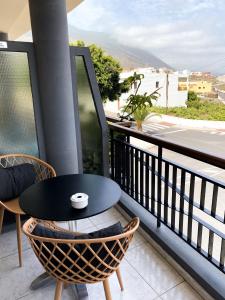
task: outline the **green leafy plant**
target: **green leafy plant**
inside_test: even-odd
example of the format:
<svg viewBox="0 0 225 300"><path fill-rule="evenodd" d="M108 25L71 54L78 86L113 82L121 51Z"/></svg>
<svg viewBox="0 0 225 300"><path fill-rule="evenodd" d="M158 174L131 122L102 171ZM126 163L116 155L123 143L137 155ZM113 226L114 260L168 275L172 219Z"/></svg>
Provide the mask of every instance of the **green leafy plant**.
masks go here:
<svg viewBox="0 0 225 300"><path fill-rule="evenodd" d="M141 85L144 74L138 74L135 72L133 76L128 77L125 82L128 85L132 88L132 86L136 86L134 94L131 94L128 98L126 102L127 102L123 110L123 114L121 118L122 119L126 118L132 115L133 116L135 120L139 125L139 129L141 129L141 124L147 117L151 111L151 107L153 106L152 101L153 100L157 100L159 96L158 90L160 89L160 88L149 94L147 92L143 94L138 94L139 89Z"/></svg>
<svg viewBox="0 0 225 300"><path fill-rule="evenodd" d="M126 81L120 81L120 73L122 72L122 68L119 62L111 56L106 54L104 50L96 45L92 44L88 45L91 55L92 61L93 63L100 92L103 102L109 100L111 101L118 100L121 95L129 90L129 83ZM75 46L84 47L87 45L82 41L78 41L70 43L71 46Z"/></svg>

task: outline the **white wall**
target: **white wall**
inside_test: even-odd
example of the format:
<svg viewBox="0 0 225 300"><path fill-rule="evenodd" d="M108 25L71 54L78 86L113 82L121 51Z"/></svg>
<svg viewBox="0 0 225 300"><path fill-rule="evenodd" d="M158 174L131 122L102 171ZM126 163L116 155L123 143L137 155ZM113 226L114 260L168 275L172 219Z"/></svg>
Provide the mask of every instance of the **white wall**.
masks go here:
<svg viewBox="0 0 225 300"><path fill-rule="evenodd" d="M141 68L143 69L132 70L134 71L125 72L121 73L121 81L128 77L133 75L135 71L138 74L144 74L144 78L139 89L139 94L143 94L146 92L149 94L156 90L156 82L160 82L159 83L160 90L158 91L160 95L157 101L153 101L153 105L161 106L166 108L166 73L162 71L158 72L152 68ZM187 97L187 91L178 91L178 78L179 78L178 74L172 73L168 75L169 84L168 87L168 107L182 106L186 106L185 101L186 103ZM119 102L115 101L110 103L109 100L104 106L106 111L117 112L119 107L123 107L126 103L126 99L130 96L129 95L135 92L135 90L133 87L128 93L121 95Z"/></svg>

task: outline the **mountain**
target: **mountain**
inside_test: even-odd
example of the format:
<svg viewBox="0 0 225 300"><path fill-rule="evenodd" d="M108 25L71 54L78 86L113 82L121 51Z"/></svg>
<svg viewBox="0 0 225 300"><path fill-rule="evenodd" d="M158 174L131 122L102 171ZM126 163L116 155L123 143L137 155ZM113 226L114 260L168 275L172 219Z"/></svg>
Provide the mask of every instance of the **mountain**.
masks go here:
<svg viewBox="0 0 225 300"><path fill-rule="evenodd" d="M149 67L162 68L167 68L172 69L172 67L167 64L163 61L154 55L147 51L137 48L128 46L121 44L117 41L109 36L108 34L100 32L88 31L82 30L70 25L69 26L69 35L70 41L82 40L88 45L93 43L99 46L105 50L108 54L116 58L120 63L122 67L126 70L131 70L135 68ZM17 40L26 41L32 41L32 36L30 31L26 33Z"/></svg>
<svg viewBox="0 0 225 300"><path fill-rule="evenodd" d="M90 44L94 43L102 48L110 55L116 58L120 63L124 69L129 70L136 68L148 67L163 68L167 68L172 69L172 67L166 64L166 63L147 51L141 49L123 45L118 42L104 33L89 31L82 30L70 25L69 26L69 33L70 41L83 40L86 44Z"/></svg>

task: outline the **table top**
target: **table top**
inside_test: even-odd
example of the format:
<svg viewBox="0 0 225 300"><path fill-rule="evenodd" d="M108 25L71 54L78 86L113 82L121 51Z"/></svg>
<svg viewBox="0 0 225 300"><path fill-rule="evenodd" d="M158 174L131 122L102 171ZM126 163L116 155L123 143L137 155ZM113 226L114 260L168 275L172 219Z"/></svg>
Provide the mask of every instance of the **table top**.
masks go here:
<svg viewBox="0 0 225 300"><path fill-rule="evenodd" d="M78 220L96 215L114 206L119 200L121 196L121 190L118 184L112 180L103 176L87 174L77 174L73 175L68 175L60 176L45 180L31 186L21 194L19 201L20 206L24 212L33 217L45 220L60 221ZM86 208L80 209L75 209L71 206L70 197L76 193L84 193L89 196L88 205Z"/></svg>

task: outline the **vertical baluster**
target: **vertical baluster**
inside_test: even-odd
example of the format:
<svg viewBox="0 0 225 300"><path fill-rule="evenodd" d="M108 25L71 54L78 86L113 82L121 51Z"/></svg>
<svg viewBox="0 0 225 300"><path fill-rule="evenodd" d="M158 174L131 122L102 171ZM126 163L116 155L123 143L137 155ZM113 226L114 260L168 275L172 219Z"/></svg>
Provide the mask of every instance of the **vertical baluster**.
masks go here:
<svg viewBox="0 0 225 300"><path fill-rule="evenodd" d="M120 155L119 157L120 150L120 146L118 141L116 139L115 141L115 181L120 184L121 184L120 179L120 169L119 171L120 165Z"/></svg>
<svg viewBox="0 0 225 300"><path fill-rule="evenodd" d="M192 173L191 175L190 188L189 196L189 200L188 217L188 227L187 240L190 244L191 243L192 235L192 231L193 215L193 203L194 193L195 177Z"/></svg>
<svg viewBox="0 0 225 300"><path fill-rule="evenodd" d="M205 205L206 186L206 182L203 178L202 180L201 185L200 203L200 208L203 212L204 211ZM202 239L202 231L203 227L202 224L198 223L198 227L197 242L197 248L200 252L201 251Z"/></svg>
<svg viewBox="0 0 225 300"><path fill-rule="evenodd" d="M203 210L204 210L205 206L205 202L206 186L206 182L203 178L202 180L201 187L200 202L200 209Z"/></svg>
<svg viewBox="0 0 225 300"><path fill-rule="evenodd" d="M117 174L120 176L120 180L122 189L124 189L124 169L123 154L123 148L124 146L122 141L119 141L120 146L119 151L119 164L120 174Z"/></svg>
<svg viewBox="0 0 225 300"><path fill-rule="evenodd" d="M139 153L138 149L135 149L135 199L138 203L139 201Z"/></svg>
<svg viewBox="0 0 225 300"><path fill-rule="evenodd" d="M171 229L173 230L175 229L175 225L176 209L176 192L177 176L177 169L174 165L173 167L172 180L172 202L171 219Z"/></svg>
<svg viewBox="0 0 225 300"><path fill-rule="evenodd" d="M140 203L143 207L144 202L143 204L143 196L144 190L143 192L144 178L143 180L144 174L144 155L143 151L140 151Z"/></svg>
<svg viewBox="0 0 225 300"><path fill-rule="evenodd" d="M218 195L218 186L214 184L213 189L212 201L211 210L211 216L214 217L216 216L217 201ZM214 232L210 230L209 232L209 236L208 251L208 258L212 259L212 255L214 240Z"/></svg>
<svg viewBox="0 0 225 300"><path fill-rule="evenodd" d="M130 194L130 162L129 164L130 158L130 149L129 145L125 145L125 152L126 170L125 175L126 173L126 193L129 194Z"/></svg>
<svg viewBox="0 0 225 300"><path fill-rule="evenodd" d="M225 255L225 239L222 238L221 244L220 259L220 269L221 267L223 272L224 271ZM225 214L224 216L224 225L225 223Z"/></svg>
<svg viewBox="0 0 225 300"><path fill-rule="evenodd" d="M124 155L124 145L123 141L120 141L120 156L121 172L121 183L123 190L125 186L125 169L124 162L125 164Z"/></svg>
<svg viewBox="0 0 225 300"><path fill-rule="evenodd" d="M210 230L209 232L209 236L208 251L208 258L211 259L212 257L213 246L214 240L214 232Z"/></svg>
<svg viewBox="0 0 225 300"><path fill-rule="evenodd" d="M151 212L154 216L155 212L155 157L152 156L151 172Z"/></svg>
<svg viewBox="0 0 225 300"><path fill-rule="evenodd" d="M213 190L212 201L211 212L211 216L214 217L216 216L217 200L218 196L218 186L214 184Z"/></svg>
<svg viewBox="0 0 225 300"><path fill-rule="evenodd" d="M124 189L127 193L127 170L128 170L127 166L126 151L126 145L127 144L123 143L123 168L124 184Z"/></svg>
<svg viewBox="0 0 225 300"><path fill-rule="evenodd" d="M114 166L115 162L114 157L115 159L114 147L114 143L113 130L110 130L110 137L111 145L110 143L111 147L111 178L114 179L115 177L115 173Z"/></svg>
<svg viewBox="0 0 225 300"><path fill-rule="evenodd" d="M130 183L131 186L130 191L130 195L133 199L134 197L134 149L132 146L130 150L131 151L130 154L130 172L131 176Z"/></svg>
<svg viewBox="0 0 225 300"><path fill-rule="evenodd" d="M184 209L184 202L185 186L185 182L186 174L185 170L182 169L181 172L181 180L180 197L180 206L179 223L179 235L182 236L183 236L183 225Z"/></svg>
<svg viewBox="0 0 225 300"><path fill-rule="evenodd" d="M162 147L158 147L158 173L157 190L157 227L160 227L161 221L161 192L161 188L162 178L161 180L162 172Z"/></svg>
<svg viewBox="0 0 225 300"><path fill-rule="evenodd" d="M146 161L145 176L145 203L146 209L150 210L149 209L149 197L150 199L149 194L149 156L146 152Z"/></svg>
<svg viewBox="0 0 225 300"><path fill-rule="evenodd" d="M165 165L165 182L164 199L164 221L167 225L168 219L168 190L169 174L169 163L166 162Z"/></svg>
<svg viewBox="0 0 225 300"><path fill-rule="evenodd" d="M225 241L223 238L221 244L220 260L220 267L224 270L225 255Z"/></svg>
<svg viewBox="0 0 225 300"><path fill-rule="evenodd" d="M127 157L126 158L127 154L127 146L124 142L123 147L123 167L124 165L123 169L124 179L123 178L124 190L127 194L128 192L128 188L129 190L128 183L128 172Z"/></svg>

